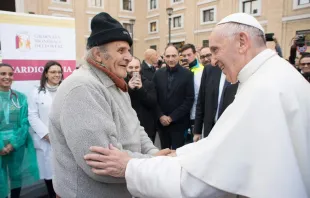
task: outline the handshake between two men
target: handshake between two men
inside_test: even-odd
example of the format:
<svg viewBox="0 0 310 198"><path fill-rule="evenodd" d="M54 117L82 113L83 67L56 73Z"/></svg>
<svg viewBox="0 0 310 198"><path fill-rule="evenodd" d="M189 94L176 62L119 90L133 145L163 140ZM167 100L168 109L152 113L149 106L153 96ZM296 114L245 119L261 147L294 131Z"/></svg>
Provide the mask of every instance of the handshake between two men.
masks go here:
<svg viewBox="0 0 310 198"><path fill-rule="evenodd" d="M92 153L85 155L84 158L89 166L92 167L92 172L99 175L107 175L115 177L125 177L126 168L128 163L128 162L133 158L129 156L127 152L120 151L120 150L116 148L111 144L110 143L109 148L106 148L95 146L90 147L90 150ZM165 149L161 150L154 154L154 157L161 156L167 156L174 157L176 156L176 152L175 150L171 150L167 148L168 149Z"/></svg>

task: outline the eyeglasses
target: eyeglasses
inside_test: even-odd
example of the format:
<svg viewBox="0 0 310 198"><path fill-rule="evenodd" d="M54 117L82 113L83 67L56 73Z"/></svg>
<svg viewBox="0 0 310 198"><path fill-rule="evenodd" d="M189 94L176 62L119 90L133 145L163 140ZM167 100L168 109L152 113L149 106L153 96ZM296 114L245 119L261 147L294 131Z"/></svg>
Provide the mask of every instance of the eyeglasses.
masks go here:
<svg viewBox="0 0 310 198"><path fill-rule="evenodd" d="M300 66L305 67L307 65L309 68L310 66L310 62L306 63L300 63Z"/></svg>
<svg viewBox="0 0 310 198"><path fill-rule="evenodd" d="M207 54L205 55L201 55L200 57L201 59L208 58L208 59L213 55L211 54Z"/></svg>
<svg viewBox="0 0 310 198"><path fill-rule="evenodd" d="M48 73L53 74L62 74L62 71L48 71Z"/></svg>

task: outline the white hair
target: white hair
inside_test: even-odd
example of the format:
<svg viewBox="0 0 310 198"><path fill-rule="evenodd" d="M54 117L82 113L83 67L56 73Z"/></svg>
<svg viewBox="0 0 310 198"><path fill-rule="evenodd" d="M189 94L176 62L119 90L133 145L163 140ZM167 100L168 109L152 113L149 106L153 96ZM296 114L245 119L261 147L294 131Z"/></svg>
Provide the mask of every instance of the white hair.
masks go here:
<svg viewBox="0 0 310 198"><path fill-rule="evenodd" d="M232 38L234 37L232 36L239 34L240 32L244 32L248 33L250 37L258 47L265 46L266 46L266 41L264 33L260 29L250 26L238 23L230 22L228 23L224 23L217 26L221 28L220 34L225 37Z"/></svg>
<svg viewBox="0 0 310 198"><path fill-rule="evenodd" d="M92 58L93 60L92 49L95 48L99 48L100 52L102 52L104 54L104 58L106 59L110 58L110 55L108 54L106 45L104 44L105 45L96 46L89 48L87 47L85 55L85 59Z"/></svg>

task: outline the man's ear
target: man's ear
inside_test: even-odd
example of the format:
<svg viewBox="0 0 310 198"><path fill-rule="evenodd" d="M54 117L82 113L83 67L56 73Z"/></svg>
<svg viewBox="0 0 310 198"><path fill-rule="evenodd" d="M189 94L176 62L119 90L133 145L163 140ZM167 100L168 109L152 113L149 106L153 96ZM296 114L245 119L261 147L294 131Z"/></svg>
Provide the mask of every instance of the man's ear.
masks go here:
<svg viewBox="0 0 310 198"><path fill-rule="evenodd" d="M93 57L94 60L100 63L102 62L102 59L100 53L101 53L99 47L95 47L91 49L91 53Z"/></svg>
<svg viewBox="0 0 310 198"><path fill-rule="evenodd" d="M249 47L250 43L250 39L248 34L244 32L240 32L239 35L239 53L243 53L242 54L246 52Z"/></svg>

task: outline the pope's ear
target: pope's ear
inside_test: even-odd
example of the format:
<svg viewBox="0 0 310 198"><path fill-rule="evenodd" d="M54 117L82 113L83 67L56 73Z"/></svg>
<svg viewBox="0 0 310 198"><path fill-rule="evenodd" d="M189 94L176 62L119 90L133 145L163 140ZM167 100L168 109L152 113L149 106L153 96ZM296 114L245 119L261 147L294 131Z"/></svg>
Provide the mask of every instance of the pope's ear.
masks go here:
<svg viewBox="0 0 310 198"><path fill-rule="evenodd" d="M241 53L245 53L249 47L249 44L250 40L249 35L245 32L240 32L239 35L239 52Z"/></svg>

